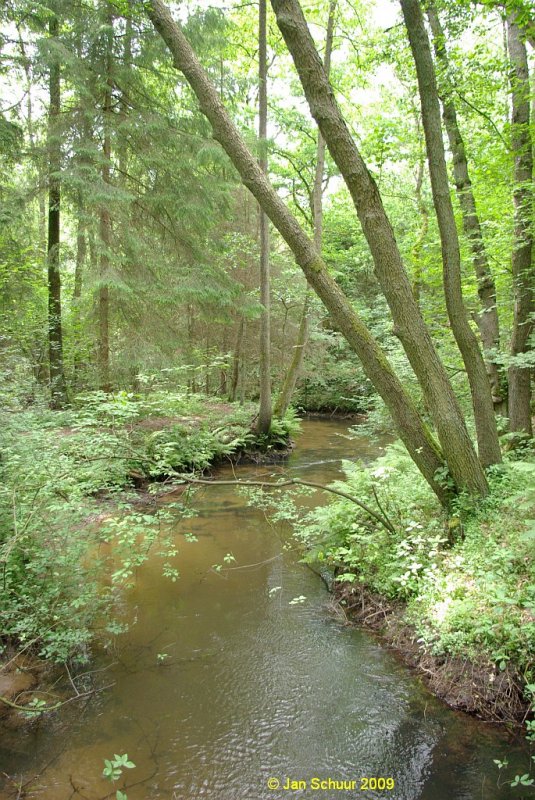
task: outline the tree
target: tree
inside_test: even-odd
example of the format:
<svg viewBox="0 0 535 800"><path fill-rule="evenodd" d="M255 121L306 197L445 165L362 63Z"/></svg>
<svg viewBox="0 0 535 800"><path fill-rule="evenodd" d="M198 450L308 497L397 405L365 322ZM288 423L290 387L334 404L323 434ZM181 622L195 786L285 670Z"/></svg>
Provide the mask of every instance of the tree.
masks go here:
<svg viewBox="0 0 535 800"><path fill-rule="evenodd" d="M262 206L289 246L308 280L329 311L333 321L358 355L368 376L383 398L393 418L395 425L411 456L441 501L447 503L448 493L436 472L444 466L443 456L409 396L398 379L385 354L378 345L328 272L320 255L309 238L270 185L247 148L225 109L215 88L206 75L184 35L161 0L153 0L146 8L147 14L172 52L175 66L183 72L198 98L201 109L210 121L215 138L221 143L247 186ZM454 429L456 441L460 440L465 446L460 458L455 456L447 463L457 488L464 487L475 493L485 493L487 486L485 476L472 448L461 416L460 433ZM468 458L462 458L466 453L465 432L468 439Z"/></svg>
<svg viewBox="0 0 535 800"><path fill-rule="evenodd" d="M285 376L275 410L277 416L284 416L290 404L303 363L308 337L310 295L307 287L293 356ZM317 140L316 165L311 200L314 243L317 251L321 253L322 247L324 173L325 169L325 140L318 129ZM337 1L331 0L329 7L324 56L324 64L325 72L329 77L334 31L334 23Z"/></svg>
<svg viewBox="0 0 535 800"><path fill-rule="evenodd" d="M430 411L453 480L460 486L468 484L482 492L486 492L486 480L481 462L477 458L462 413L443 364L439 358L413 294L390 221L386 213L376 184L365 164L340 111L309 32L302 10L296 0L272 0L279 27L294 60L311 112L348 187L373 258L376 274L392 314L395 333L399 337L415 373Z"/></svg>
<svg viewBox="0 0 535 800"><path fill-rule="evenodd" d="M48 243L47 247L48 283L48 332L51 406L56 409L63 407L67 400L67 392L63 362L63 345L61 295L60 254L61 152L61 140L59 135L58 124L61 108L61 71L57 39L59 31L59 20L55 13L49 21L49 33L52 46L50 54L49 73L48 153L49 163L48 186L49 199L48 212Z"/></svg>
<svg viewBox="0 0 535 800"><path fill-rule="evenodd" d="M533 153L530 131L530 97L529 74L526 47L516 20L516 15L513 11L507 18L507 41L511 65L512 113L512 146L515 159L514 176L514 243L512 255L513 288L514 298L514 314L511 350L513 362L508 371L509 395L509 422L511 431L532 435L531 411L530 406L531 395L530 364L521 362L530 350L530 336L533 329L533 288L534 274L532 261L533 251Z"/></svg>
<svg viewBox="0 0 535 800"><path fill-rule="evenodd" d="M106 197L100 208L99 232L101 245L100 266L100 276L98 296L99 344L99 354L100 386L103 391L107 392L111 391L110 374L110 359L109 328L110 312L109 279L111 243L112 231L110 209ZM102 109L102 122L103 136L101 176L105 188L108 193L111 182L111 125L113 81L112 72L113 18L110 5L106 0L104 9L105 39L105 61L104 94Z"/></svg>
<svg viewBox="0 0 535 800"><path fill-rule="evenodd" d="M257 424L257 431L261 434L268 434L271 427L272 415L271 390L270 327L270 249L269 220L265 212L260 208L259 216L260 234L260 298L263 308L261 319L260 342L260 403ZM259 146L260 150L259 165L266 175L268 170L267 145L267 0L259 0L259 73L258 77L259 89Z"/></svg>
<svg viewBox="0 0 535 800"><path fill-rule="evenodd" d="M469 323L462 293L460 247L450 194L440 114L440 107L434 67L429 41L419 0L400 0L412 52L416 67L434 205L439 227L442 253L444 291L450 324L464 363L472 395L472 404L476 426L479 454L482 464L486 467L501 461L501 453L489 381L477 339Z"/></svg>
<svg viewBox="0 0 535 800"><path fill-rule="evenodd" d="M493 355L500 346L499 322L496 299L496 288L483 237L481 224L469 171L464 139L460 128L449 75L449 65L445 37L436 6L432 3L426 8L433 36L434 47L437 60L442 69L442 81L441 98L443 110L443 117L452 156L454 181L461 210L464 230L470 244L474 269L477 279L477 289L481 307L477 319L482 345L486 355L486 367L495 406L500 409L503 399L498 366Z"/></svg>

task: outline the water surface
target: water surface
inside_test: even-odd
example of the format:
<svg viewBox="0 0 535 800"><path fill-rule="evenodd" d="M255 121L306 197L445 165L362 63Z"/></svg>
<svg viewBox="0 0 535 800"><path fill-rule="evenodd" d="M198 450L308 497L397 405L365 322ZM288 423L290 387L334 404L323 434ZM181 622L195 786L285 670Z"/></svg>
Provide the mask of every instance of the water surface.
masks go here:
<svg viewBox="0 0 535 800"><path fill-rule="evenodd" d="M71 712L66 728L66 713L42 722L23 738L12 732L5 734L0 769L26 780L42 769L38 782L26 796L43 800L93 799L109 797L110 785L100 777L104 758L127 752L137 767L125 773L128 800L147 798L227 800L279 800L283 798L389 798L400 800L496 800L515 796L509 788L498 789L493 759L511 749L501 732L448 709L428 693L419 680L369 632L342 626L328 611L329 596L322 581L301 563L293 550L283 548L288 536L283 526L270 523L260 511L252 509L232 486L199 490L195 502L199 517L176 525L180 578L175 584L161 576L161 560L155 557L139 570L135 587L123 596L125 612L135 623L100 660L100 666L110 665L103 680L115 683L114 687ZM369 459L379 451L363 437L349 440L345 422L307 421L286 470L301 478L326 483L340 475L340 458ZM312 778L355 781L355 789L312 789ZM361 778L392 778L395 784L392 790L361 790ZM277 468L243 466L236 469L239 478L276 473ZM231 552L237 561L218 573L211 568ZM198 542L186 542L183 533L195 532ZM312 502L326 502L327 496L316 492ZM297 781L300 788L284 789L287 781ZM305 603L289 604L298 596L306 596ZM281 781L279 790L268 788L270 782ZM232 477L231 468L220 471L222 477Z"/></svg>

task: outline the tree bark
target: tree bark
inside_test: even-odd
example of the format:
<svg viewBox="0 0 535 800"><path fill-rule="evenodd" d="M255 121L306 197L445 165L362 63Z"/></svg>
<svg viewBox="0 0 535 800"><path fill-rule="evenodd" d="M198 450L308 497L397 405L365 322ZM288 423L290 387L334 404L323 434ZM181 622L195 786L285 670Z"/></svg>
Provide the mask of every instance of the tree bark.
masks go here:
<svg viewBox="0 0 535 800"><path fill-rule="evenodd" d="M276 416L283 417L289 407L303 363L308 339L308 319L310 303L309 292L307 287L294 351L275 409ZM323 217L323 184L325 168L325 152L326 146L324 138L318 128L317 150L315 176L312 197L312 207L314 242L317 251L321 253L322 247ZM327 25L324 61L324 67L327 77L330 73L330 69L334 29L334 22L336 10L337 0L331 0Z"/></svg>
<svg viewBox="0 0 535 800"><path fill-rule="evenodd" d="M453 479L458 486L467 485L482 493L487 492L487 483L482 465L477 456L466 427L464 418L445 369L435 349L429 332L414 298L410 281L404 267L391 224L386 214L378 189L361 156L342 116L298 2L294 0L272 0L278 23L300 77L311 112L348 187L372 255L376 274L392 314L395 334L399 337L416 375L435 426Z"/></svg>
<svg viewBox="0 0 535 800"><path fill-rule="evenodd" d="M515 158L513 199L514 205L514 239L512 257L514 312L511 353L514 358L530 352L530 335L533 330L534 299L533 294L534 272L532 263L533 249L533 154L530 130L530 96L529 73L526 49L514 13L507 18L507 42L511 65L512 113L512 147ZM533 435L530 406L531 392L530 368L514 365L508 369L509 397L509 426L511 431Z"/></svg>
<svg viewBox="0 0 535 800"><path fill-rule="evenodd" d="M76 253L74 283L72 299L73 327L73 360L74 382L77 387L80 370L81 362L80 352L82 340L81 337L81 302L83 279L83 275L87 252L85 211L81 192L79 192L77 199L77 214L78 212L76 243Z"/></svg>
<svg viewBox="0 0 535 800"><path fill-rule="evenodd" d="M271 348L270 321L270 248L269 219L260 206L259 210L260 236L260 301L263 307L260 322L260 397L259 410L256 428L258 433L266 435L270 432L272 418L271 381L271 363L270 352ZM262 171L267 175L268 169L267 144L267 0L259 0L259 71L258 75L259 89L259 164Z"/></svg>
<svg viewBox="0 0 535 800"><path fill-rule="evenodd" d="M48 299L48 331L51 407L55 409L62 408L67 401L67 390L64 372L61 297L60 252L60 213L61 191L60 177L61 167L61 149L58 125L61 97L61 82L60 64L57 54L52 51L49 70L49 104L48 127L49 182L48 234L47 253ZM58 17L54 15L49 24L49 33L52 40L57 38L59 31Z"/></svg>
<svg viewBox="0 0 535 800"><path fill-rule="evenodd" d="M99 359L100 387L103 392L111 392L110 369L109 321L110 315L109 282L111 241L112 235L110 211L108 205L108 196L100 205L99 228L101 245L100 266L100 284L98 296L99 340ZM106 80L104 92L103 110L103 159L101 173L103 184L107 190L111 183L111 147L110 116L112 112L112 37L108 34L107 40L106 63ZM113 25L111 7L107 3L107 25Z"/></svg>
<svg viewBox="0 0 535 800"><path fill-rule="evenodd" d="M429 226L429 216L427 207L423 199L422 193L425 159L423 152L418 163L416 180L415 193L418 210L421 220L420 228L417 239L411 251L411 256L413 263L413 280L412 289L414 298L418 306L420 306L422 287L422 259L421 254Z"/></svg>
<svg viewBox="0 0 535 800"><path fill-rule="evenodd" d="M481 310L477 317L477 323L486 360L486 368L494 404L499 407L503 400L498 365L489 354L499 348L500 340L495 283L488 259L475 199L470 178L464 142L459 126L450 83L448 77L449 66L444 33L436 7L432 4L426 9L433 36L434 48L437 60L443 70L441 97L443 117L452 155L454 180L462 216L463 228L470 245Z"/></svg>
<svg viewBox="0 0 535 800"><path fill-rule="evenodd" d="M268 181L248 149L221 102L217 91L202 68L184 35L161 0L152 0L146 5L147 14L171 51L175 65L186 77L198 99L201 110L211 123L214 135L226 151L247 187L255 197L289 246L308 281L330 312L334 323L360 358L367 375L383 398L392 415L394 423L412 458L442 503L448 503L449 492L434 474L445 465L441 452L418 412L413 401L404 389L385 354L369 332L329 273L315 246ZM458 487L465 487L475 493L484 493L487 488L484 474L480 470L463 469Z"/></svg>
<svg viewBox="0 0 535 800"><path fill-rule="evenodd" d="M493 402L484 362L476 336L470 325L462 294L460 248L450 192L442 130L439 100L431 49L419 0L400 0L416 69L434 205L440 233L443 268L443 277L446 305L452 331L462 357L470 386L478 443L479 457L484 467L501 462L501 454Z"/></svg>
<svg viewBox="0 0 535 800"><path fill-rule="evenodd" d="M245 322L242 316L239 323L234 352L232 372L231 387L229 396L230 402L235 402L236 400L239 381L241 357L242 345L245 327Z"/></svg>

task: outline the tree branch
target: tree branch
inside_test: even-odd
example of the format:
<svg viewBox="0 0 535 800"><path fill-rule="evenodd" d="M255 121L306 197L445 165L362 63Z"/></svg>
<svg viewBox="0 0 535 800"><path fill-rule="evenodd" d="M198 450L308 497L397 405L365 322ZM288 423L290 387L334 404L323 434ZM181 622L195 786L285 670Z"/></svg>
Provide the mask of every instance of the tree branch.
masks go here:
<svg viewBox="0 0 535 800"><path fill-rule="evenodd" d="M325 491L334 494L350 501L363 510L390 533L396 533L395 529L390 521L354 496L347 493L322 484L317 483L294 478L289 478L279 482L275 483L259 480L250 480L246 481L232 480L207 480L190 478L181 474L180 478L185 483L196 485L218 486L223 485L231 485L247 487L258 486L269 490L282 488L288 486L297 486L301 485Z"/></svg>

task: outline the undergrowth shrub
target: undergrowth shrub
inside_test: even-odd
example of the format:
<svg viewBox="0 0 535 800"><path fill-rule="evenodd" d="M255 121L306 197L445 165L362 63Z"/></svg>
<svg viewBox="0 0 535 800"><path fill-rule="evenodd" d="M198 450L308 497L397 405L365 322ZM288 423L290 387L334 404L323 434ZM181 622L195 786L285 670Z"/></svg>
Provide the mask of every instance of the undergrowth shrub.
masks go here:
<svg viewBox="0 0 535 800"><path fill-rule="evenodd" d="M185 504L169 504L155 513L141 512L127 502L125 492L140 475L148 479L205 469L208 465L256 442L251 429L252 407L210 407L200 396L161 392L145 395L122 392L112 396L93 391L77 398L72 408L57 413L41 407L3 414L0 469L0 646L30 647L48 660L86 659L97 620L108 620L100 627L111 634L122 629L114 610L118 591L130 581L151 550L161 557L164 577L177 580L176 551L167 522L192 514ZM294 429L296 418L291 414L273 427L275 447ZM105 520L96 520L105 501Z"/></svg>
<svg viewBox="0 0 535 800"><path fill-rule="evenodd" d="M523 460L510 460L490 471L490 495L476 505L469 498L461 496L448 519L406 452L397 444L387 448L385 454L370 466L344 463L345 479L332 485L365 502L390 523L390 531L349 500L338 499L309 513L296 527L296 535L306 548L305 560L327 563L336 568L338 580L359 584L390 599L406 601L406 618L415 628L422 647L434 654L450 654L474 658L482 655L503 669L511 661L528 682L533 680L535 643L535 571L533 558L535 539L535 464L523 454Z"/></svg>

